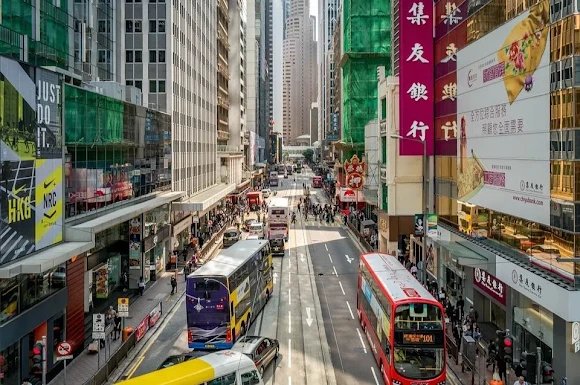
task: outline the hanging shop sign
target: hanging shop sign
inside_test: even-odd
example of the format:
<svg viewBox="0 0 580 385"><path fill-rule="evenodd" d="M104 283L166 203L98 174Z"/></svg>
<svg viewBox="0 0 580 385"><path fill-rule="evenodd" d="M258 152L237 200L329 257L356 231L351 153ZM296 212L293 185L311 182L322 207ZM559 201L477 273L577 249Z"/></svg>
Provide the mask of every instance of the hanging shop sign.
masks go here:
<svg viewBox="0 0 580 385"><path fill-rule="evenodd" d="M360 160L356 154L351 157L351 159L344 162L344 168L346 175L346 186L354 190L358 190L362 189L364 182L364 175L366 168L366 162Z"/></svg>
<svg viewBox="0 0 580 385"><path fill-rule="evenodd" d="M476 267L473 271L473 281L475 286L481 291L487 294L491 297L499 302L504 305L506 304L506 294L507 288L506 284L496 277L484 270Z"/></svg>

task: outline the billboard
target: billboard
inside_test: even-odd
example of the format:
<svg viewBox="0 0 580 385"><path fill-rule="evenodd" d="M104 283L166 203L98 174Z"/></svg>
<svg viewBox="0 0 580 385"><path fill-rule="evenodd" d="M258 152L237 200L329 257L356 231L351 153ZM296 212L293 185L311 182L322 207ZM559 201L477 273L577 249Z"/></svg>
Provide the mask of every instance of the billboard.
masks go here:
<svg viewBox="0 0 580 385"><path fill-rule="evenodd" d="M458 200L548 225L550 221L550 182L549 123L550 113L549 40L549 2L545 0L476 42L458 52L458 160Z"/></svg>
<svg viewBox="0 0 580 385"><path fill-rule="evenodd" d="M13 60L1 57L0 62L0 124L1 128L0 149L1 172L0 177L0 264L6 263L62 241L63 213L63 161L61 109L61 79L59 75L46 70L25 65Z"/></svg>
<svg viewBox="0 0 580 385"><path fill-rule="evenodd" d="M400 2L399 8L400 20L400 89L401 95L399 101L399 131L402 138L399 141L399 149L400 155L423 155L425 149L428 155L432 155L434 150L434 62L433 16L434 12L433 1L421 1L407 0ZM426 149L423 148L426 142Z"/></svg>

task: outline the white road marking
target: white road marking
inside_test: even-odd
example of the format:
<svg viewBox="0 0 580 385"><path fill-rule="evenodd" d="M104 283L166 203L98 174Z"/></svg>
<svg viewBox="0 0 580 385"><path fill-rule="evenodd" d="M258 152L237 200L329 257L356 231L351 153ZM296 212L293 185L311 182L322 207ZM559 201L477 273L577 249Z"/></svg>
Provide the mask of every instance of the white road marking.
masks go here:
<svg viewBox="0 0 580 385"><path fill-rule="evenodd" d="M366 355L367 353L367 349L361 334L359 329L357 327L356 329L357 333L359 337L359 339L363 347L363 350Z"/></svg>
<svg viewBox="0 0 580 385"><path fill-rule="evenodd" d="M292 383L291 376L288 376L288 385L291 385Z"/></svg>
<svg viewBox="0 0 580 385"><path fill-rule="evenodd" d="M287 367L290 368L291 368L291 351L292 353L291 344L291 339L289 339L288 342L288 362ZM366 352L366 347L365 349L365 354Z"/></svg>
<svg viewBox="0 0 580 385"><path fill-rule="evenodd" d="M288 304L291 305L291 289L288 289Z"/></svg>
<svg viewBox="0 0 580 385"><path fill-rule="evenodd" d="M288 270L288 277L289 285L291 282L291 272L292 271Z"/></svg>
<svg viewBox="0 0 580 385"><path fill-rule="evenodd" d="M338 277L338 276L335 266L333 266L334 275Z"/></svg>
<svg viewBox="0 0 580 385"><path fill-rule="evenodd" d="M352 258L345 254L346 259L349 264L352 264L352 261L355 259L353 258Z"/></svg>
<svg viewBox="0 0 580 385"><path fill-rule="evenodd" d="M328 248L326 244L325 243L325 248L327 252L328 250Z"/></svg>
<svg viewBox="0 0 580 385"><path fill-rule="evenodd" d="M339 280L339 283L341 290L344 296L345 295L346 295L342 284Z"/></svg>
<svg viewBox="0 0 580 385"><path fill-rule="evenodd" d="M376 384L379 385L380 385L373 366L372 368L371 366L371 371L374 378Z"/></svg>
<svg viewBox="0 0 580 385"><path fill-rule="evenodd" d="M288 311L288 333L291 334L291 311Z"/></svg>
<svg viewBox="0 0 580 385"><path fill-rule="evenodd" d="M333 262L332 258L329 252L328 256L331 262L332 264Z"/></svg>
<svg viewBox="0 0 580 385"><path fill-rule="evenodd" d="M352 319L355 319L352 309L348 301L346 301L346 303L350 313Z"/></svg>

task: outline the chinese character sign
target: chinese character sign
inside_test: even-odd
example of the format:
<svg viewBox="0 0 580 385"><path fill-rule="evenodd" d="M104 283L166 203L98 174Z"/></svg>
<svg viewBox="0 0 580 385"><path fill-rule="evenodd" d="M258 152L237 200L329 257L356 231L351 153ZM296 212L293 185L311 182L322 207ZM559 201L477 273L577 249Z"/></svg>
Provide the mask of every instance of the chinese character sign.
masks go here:
<svg viewBox="0 0 580 385"><path fill-rule="evenodd" d="M434 13L433 2L428 0L417 1L413 0L405 0L400 2L400 13L401 17L400 28L400 114L399 125L400 134L403 138L399 140L400 155L423 155L425 142L426 144L427 155L432 155L434 150L434 140L436 128L434 124L434 103L437 97L434 88L434 55L433 24ZM454 89L449 89L449 97L455 97Z"/></svg>
<svg viewBox="0 0 580 385"><path fill-rule="evenodd" d="M507 287L504 282L503 282L491 274L484 270L476 267L473 271L474 277L473 281L475 286L481 291L487 294L492 298L504 305L506 304L506 293Z"/></svg>
<svg viewBox="0 0 580 385"><path fill-rule="evenodd" d="M354 190L359 190L363 188L365 170L366 166L366 162L360 160L356 154L351 157L351 159L344 162L344 167L346 178L346 186Z"/></svg>

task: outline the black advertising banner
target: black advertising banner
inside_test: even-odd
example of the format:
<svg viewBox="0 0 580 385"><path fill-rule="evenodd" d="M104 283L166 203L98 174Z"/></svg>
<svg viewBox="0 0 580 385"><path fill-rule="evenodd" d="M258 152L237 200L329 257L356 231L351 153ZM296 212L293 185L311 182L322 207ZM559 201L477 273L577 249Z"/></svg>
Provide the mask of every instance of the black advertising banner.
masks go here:
<svg viewBox="0 0 580 385"><path fill-rule="evenodd" d="M61 88L61 79L59 75L46 70L25 65L13 60L0 57L0 216L0 264L12 261L62 241L63 211L62 155Z"/></svg>

